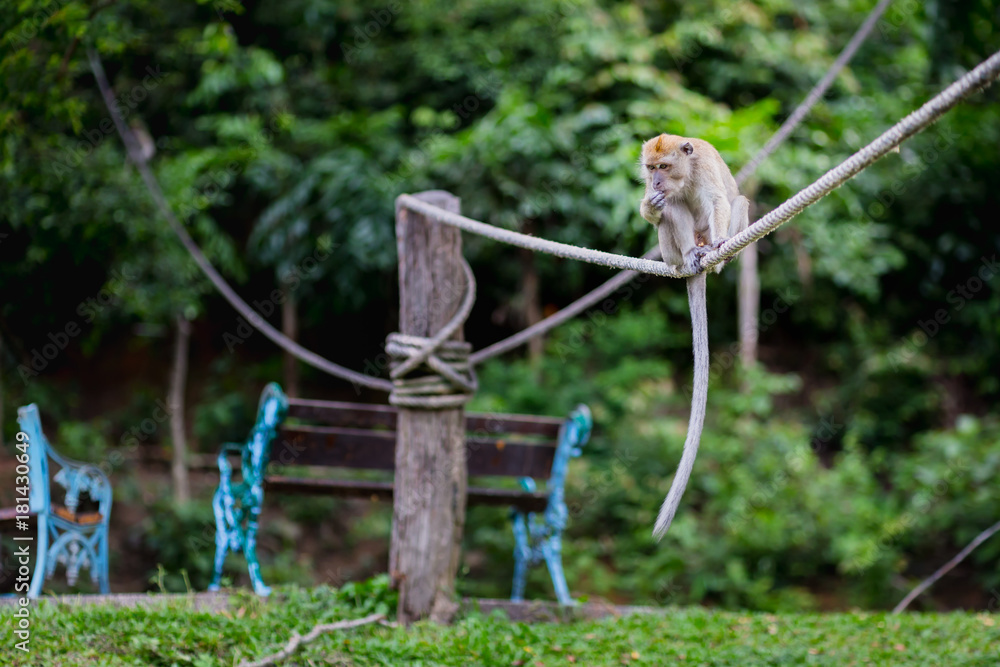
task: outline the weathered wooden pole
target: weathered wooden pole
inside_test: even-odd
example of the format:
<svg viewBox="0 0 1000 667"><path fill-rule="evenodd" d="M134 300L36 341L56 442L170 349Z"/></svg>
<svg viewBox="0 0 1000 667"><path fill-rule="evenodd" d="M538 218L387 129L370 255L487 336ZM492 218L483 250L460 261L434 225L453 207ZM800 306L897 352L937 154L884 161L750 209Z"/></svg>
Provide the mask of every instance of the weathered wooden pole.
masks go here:
<svg viewBox="0 0 1000 667"><path fill-rule="evenodd" d="M465 515L467 479L464 451L464 407L437 409L399 408L395 460L394 506L390 558L390 575L399 591L398 621L405 623L425 618L448 623L456 610L455 587ZM396 205L396 219L400 296L399 329L402 334L431 337L438 333L457 311L466 287L462 263L461 232L455 228L426 219L423 215ZM414 195L419 199L455 213L460 212L460 199L445 191L430 191ZM450 340L464 340L460 326Z"/></svg>

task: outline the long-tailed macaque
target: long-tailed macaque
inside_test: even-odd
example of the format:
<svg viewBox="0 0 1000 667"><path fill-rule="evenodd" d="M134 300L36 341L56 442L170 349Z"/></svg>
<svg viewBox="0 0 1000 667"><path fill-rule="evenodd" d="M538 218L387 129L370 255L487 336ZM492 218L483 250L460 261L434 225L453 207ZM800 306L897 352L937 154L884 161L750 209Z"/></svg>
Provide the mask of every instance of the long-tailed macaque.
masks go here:
<svg viewBox="0 0 1000 667"><path fill-rule="evenodd" d="M665 262L687 272L700 270L700 257L720 245L725 239L746 229L749 222L749 201L740 195L734 178L717 150L705 140L662 134L643 143L640 161L640 175L645 183L645 192L640 204L641 215L656 227L660 251ZM653 533L657 540L661 539L671 524L695 461L703 427L707 398L709 363L705 272L686 279L693 331L694 377L691 414L681 460L670 489L660 509ZM719 264L715 272L720 272L723 265Z"/></svg>

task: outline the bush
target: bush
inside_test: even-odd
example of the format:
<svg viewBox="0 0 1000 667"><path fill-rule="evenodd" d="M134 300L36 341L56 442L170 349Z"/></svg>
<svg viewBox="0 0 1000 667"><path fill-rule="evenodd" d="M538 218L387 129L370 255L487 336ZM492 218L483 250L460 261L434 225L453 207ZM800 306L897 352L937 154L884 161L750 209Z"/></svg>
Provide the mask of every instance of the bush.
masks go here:
<svg viewBox="0 0 1000 667"><path fill-rule="evenodd" d="M661 359L689 342L667 336L665 297L655 296L635 311L623 312L589 339L579 323L553 333L545 356L536 367L524 362L488 364L481 374L483 388L475 407L565 415L578 400L589 404L595 416L595 432L582 457L571 464L566 493L571 516L564 544L564 559L571 590L585 590L623 602L699 603L766 610L798 610L825 605L883 607L901 598L899 574L911 568L911 559L927 563L918 570L933 570L994 520L1000 492L994 483L1000 463L995 445L1000 428L994 420L960 419L957 428L921 433L911 447L873 448L863 445L857 429L832 419L815 426L786 408L778 413L774 401L801 388L797 376L732 370L713 374L706 424L697 462L673 526L660 545L651 540L652 525L671 482L687 430L689 399L672 380L671 365ZM485 561L511 570L511 531L498 514L469 511L467 545L486 551ZM491 570L488 582L464 580L463 587L481 594L505 595L510 582ZM536 568L529 579L529 594L551 595L545 568ZM1000 542L981 549L974 560L987 565L1000 556ZM981 575L984 588L1000 584L1000 575Z"/></svg>

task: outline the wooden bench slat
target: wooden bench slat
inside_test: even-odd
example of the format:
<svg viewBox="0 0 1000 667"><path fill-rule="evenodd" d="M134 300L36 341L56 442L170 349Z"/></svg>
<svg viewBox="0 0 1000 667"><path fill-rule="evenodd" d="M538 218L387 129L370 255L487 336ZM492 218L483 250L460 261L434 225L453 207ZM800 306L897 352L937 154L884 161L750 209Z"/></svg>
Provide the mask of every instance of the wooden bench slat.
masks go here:
<svg viewBox="0 0 1000 667"><path fill-rule="evenodd" d="M296 478L281 476L267 476L264 482L266 492L273 493L333 496L342 497L360 497L386 501L391 500L393 496L393 482L327 479L323 478ZM530 493L517 489L480 488L473 487L466 490L469 504L516 507L524 511L541 512L546 508L547 498L544 492Z"/></svg>
<svg viewBox="0 0 1000 667"><path fill-rule="evenodd" d="M279 428L278 436L271 449L271 464L290 465L307 465L384 470L395 470L395 433L336 427L296 426Z"/></svg>
<svg viewBox="0 0 1000 667"><path fill-rule="evenodd" d="M381 427L395 432L397 412L394 406L289 398L286 418L295 418L318 421L331 426L350 427L363 429Z"/></svg>
<svg viewBox="0 0 1000 667"><path fill-rule="evenodd" d="M289 399L287 417L318 421L331 426L367 429L380 428L395 431L397 410L391 406L305 399ZM544 416L479 413L466 413L466 430L475 434L492 433L540 435L555 439L564 419Z"/></svg>
<svg viewBox="0 0 1000 667"><path fill-rule="evenodd" d="M509 476L547 479L550 474L556 450L556 443L531 444L492 439L471 438L466 441L468 476Z"/></svg>
<svg viewBox="0 0 1000 667"><path fill-rule="evenodd" d="M280 465L307 465L384 470L395 470L395 433L390 431L369 431L361 429L323 426L289 426L279 428L278 437L272 447L270 463ZM468 475L473 476L524 476L543 479L549 476L556 449L557 442L528 443L491 438L470 438L466 441Z"/></svg>
<svg viewBox="0 0 1000 667"><path fill-rule="evenodd" d="M500 415L485 413L466 413L466 429L470 432L531 434L544 436L555 439L564 420L553 417L526 415L512 415L508 414Z"/></svg>

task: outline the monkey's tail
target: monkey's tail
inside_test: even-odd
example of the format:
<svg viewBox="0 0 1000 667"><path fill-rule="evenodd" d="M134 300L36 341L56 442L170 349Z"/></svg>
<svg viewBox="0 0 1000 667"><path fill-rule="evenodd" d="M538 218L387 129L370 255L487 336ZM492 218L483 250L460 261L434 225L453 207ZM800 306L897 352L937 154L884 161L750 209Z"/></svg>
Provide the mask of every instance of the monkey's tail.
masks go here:
<svg viewBox="0 0 1000 667"><path fill-rule="evenodd" d="M688 279L687 285L692 324L692 332L694 367L694 381L688 431L679 465L668 493L660 509L653 531L654 538L659 541L669 528L676 512L690 476L696 457L703 428L707 399L709 363L706 293L706 273L701 273Z"/></svg>

